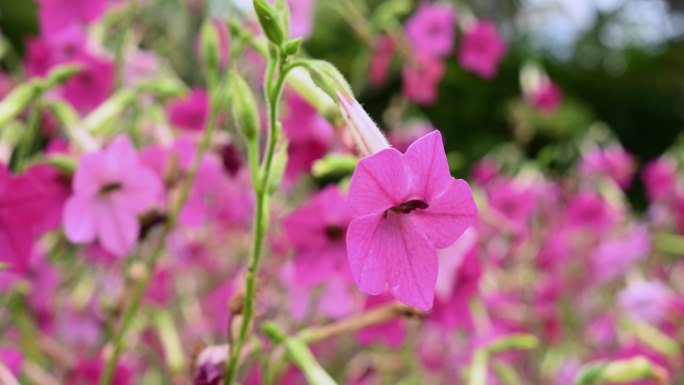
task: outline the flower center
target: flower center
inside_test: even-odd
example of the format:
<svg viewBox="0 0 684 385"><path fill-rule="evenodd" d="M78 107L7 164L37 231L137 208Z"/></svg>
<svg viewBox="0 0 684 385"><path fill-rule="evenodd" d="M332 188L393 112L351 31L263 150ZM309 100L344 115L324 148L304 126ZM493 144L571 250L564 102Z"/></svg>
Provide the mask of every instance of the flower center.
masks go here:
<svg viewBox="0 0 684 385"><path fill-rule="evenodd" d="M331 240L338 240L342 238L343 234L343 230L340 226L334 225L330 225L325 228L325 230L326 236Z"/></svg>
<svg viewBox="0 0 684 385"><path fill-rule="evenodd" d="M112 183L105 184L100 190L100 194L105 195L116 191L121 189L124 186L119 182L110 182Z"/></svg>
<svg viewBox="0 0 684 385"><path fill-rule="evenodd" d="M430 206L425 202L418 199L414 199L395 206L387 210L395 213L402 214L407 214L417 209L426 209ZM386 210L385 215L386 217L387 212Z"/></svg>

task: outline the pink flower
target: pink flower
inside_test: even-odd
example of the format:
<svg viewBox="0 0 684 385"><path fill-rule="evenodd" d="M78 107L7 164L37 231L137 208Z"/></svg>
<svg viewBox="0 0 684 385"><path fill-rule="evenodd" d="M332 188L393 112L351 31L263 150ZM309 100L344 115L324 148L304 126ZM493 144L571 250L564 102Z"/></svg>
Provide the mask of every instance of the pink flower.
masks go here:
<svg viewBox="0 0 684 385"><path fill-rule="evenodd" d="M98 383L105 369L105 362L100 357L92 358L80 357L78 363L77 367L72 370L67 376L68 380L65 382L71 385L90 385ZM125 364L120 362L116 365L111 385L129 385L133 384L133 374L131 368Z"/></svg>
<svg viewBox="0 0 684 385"><path fill-rule="evenodd" d="M651 239L648 230L645 226L632 226L622 237L604 240L596 246L591 255L592 270L599 280L603 282L623 276L636 263L640 260L645 258L651 253Z"/></svg>
<svg viewBox="0 0 684 385"><path fill-rule="evenodd" d="M415 60L403 68L403 75L402 92L408 99L419 104L426 105L431 105L437 100L438 94L438 85L445 72L445 64L440 60L430 55L422 54L417 54L414 58Z"/></svg>
<svg viewBox="0 0 684 385"><path fill-rule="evenodd" d="M364 345L368 345L375 342L381 342L390 347L395 349L399 348L403 344L406 337L406 328L405 321L401 319L396 318L387 322L362 329L357 332L356 336L360 343ZM364 306L364 310L372 309L392 302L391 296L385 293L381 295L367 297L366 302Z"/></svg>
<svg viewBox="0 0 684 385"><path fill-rule="evenodd" d="M600 148L594 149L586 153L582 159L579 168L582 175L587 177L606 176L611 179L622 188L627 188L631 184L632 178L636 168L636 163L633 157L619 145L606 148Z"/></svg>
<svg viewBox="0 0 684 385"><path fill-rule="evenodd" d="M300 37L305 39L309 37L313 30L313 12L316 4L316 0L288 0L288 2L290 13L290 32L289 34L291 38Z"/></svg>
<svg viewBox="0 0 684 385"><path fill-rule="evenodd" d="M87 114L107 99L113 89L115 73L115 65L110 60L86 54L73 62L80 65L84 68L66 82L63 87L62 92L63 97L81 114Z"/></svg>
<svg viewBox="0 0 684 385"><path fill-rule="evenodd" d="M0 261L19 272L25 271L28 267L32 248L39 229L39 225L44 218L47 203L44 187L35 179L27 175L12 176L0 167Z"/></svg>
<svg viewBox="0 0 684 385"><path fill-rule="evenodd" d="M117 256L124 256L136 242L140 228L137 216L154 206L163 188L160 180L154 172L139 161L135 148L126 136L121 136L116 139L103 151L88 153L81 158L74 177L73 186L74 193L67 202L64 211L65 234L69 240L75 243L91 243L97 238L105 250Z"/></svg>
<svg viewBox="0 0 684 385"><path fill-rule="evenodd" d="M84 24L94 21L100 17L106 9L107 4L107 0L39 0L39 18L42 35L49 35L73 24Z"/></svg>
<svg viewBox="0 0 684 385"><path fill-rule="evenodd" d="M636 320L650 323L656 325L663 321L675 297L673 292L663 282L657 281L642 281L630 285L619 293L618 297L618 301L621 307L632 317Z"/></svg>
<svg viewBox="0 0 684 385"><path fill-rule="evenodd" d="M606 202L598 195L592 192L580 192L569 201L565 213L564 218L569 227L575 229L581 229L590 232L603 233L611 228L618 218L616 210Z"/></svg>
<svg viewBox="0 0 684 385"><path fill-rule="evenodd" d="M498 64L507 51L506 44L499 35L494 24L489 21L480 21L465 32L459 54L459 59L460 63L464 68L477 74L484 79L491 79L496 75L498 68Z"/></svg>
<svg viewBox="0 0 684 385"><path fill-rule="evenodd" d="M324 118L305 100L294 92L286 93L288 109L283 120L283 128L289 141L288 148L288 161L285 172L285 178L287 182L292 182L305 173L309 173L314 162L330 151L334 137L334 130L330 123Z"/></svg>
<svg viewBox="0 0 684 385"><path fill-rule="evenodd" d="M345 207L345 198L336 186L326 188L313 198L305 205L294 211L283 220L283 228L289 240L297 250L294 260L295 278L299 284L307 286L315 285L329 280L336 275L350 276L348 272L346 247L344 241L351 218L347 213Z"/></svg>
<svg viewBox="0 0 684 385"><path fill-rule="evenodd" d="M535 87L531 90L529 92L526 96L530 104L536 108L540 113L551 113L555 112L562 102L563 96L562 91L558 85L546 77Z"/></svg>
<svg viewBox="0 0 684 385"><path fill-rule="evenodd" d="M444 56L450 53L454 44L454 35L456 20L455 13L450 5L442 3L422 3L417 10L406 22L406 35L414 50L436 56Z"/></svg>
<svg viewBox="0 0 684 385"><path fill-rule="evenodd" d="M677 166L673 161L665 157L661 157L647 164L642 173L642 179L645 186L648 197L652 200L657 200L666 199L675 195L678 175Z"/></svg>
<svg viewBox="0 0 684 385"><path fill-rule="evenodd" d="M0 363L4 364L12 373L15 376L19 376L19 374L23 365L24 358L22 352L9 348L0 348Z"/></svg>
<svg viewBox="0 0 684 385"><path fill-rule="evenodd" d="M466 182L451 177L440 133L436 130L418 140L403 154L392 148L383 150L360 161L352 177L347 205L353 218L347 234L347 248L352 274L361 291L373 295L382 293L388 283L392 295L403 303L426 310L432 307L437 276L438 264L436 249L448 247L476 220L477 210L471 191Z"/></svg>
<svg viewBox="0 0 684 385"><path fill-rule="evenodd" d="M377 86L382 85L386 80L389 72L389 68L396 49L394 42L390 36L385 34L378 37L375 41L369 69L369 80L372 85Z"/></svg>
<svg viewBox="0 0 684 385"><path fill-rule="evenodd" d="M390 147L389 143L380 130L370 117L354 97L338 91L338 103L349 133L362 156L366 156L374 154Z"/></svg>
<svg viewBox="0 0 684 385"><path fill-rule="evenodd" d="M207 93L203 89L195 88L187 96L181 99L171 102L167 108L167 113L172 125L181 128L189 130L199 131L204 129L208 117L209 107L209 99Z"/></svg>

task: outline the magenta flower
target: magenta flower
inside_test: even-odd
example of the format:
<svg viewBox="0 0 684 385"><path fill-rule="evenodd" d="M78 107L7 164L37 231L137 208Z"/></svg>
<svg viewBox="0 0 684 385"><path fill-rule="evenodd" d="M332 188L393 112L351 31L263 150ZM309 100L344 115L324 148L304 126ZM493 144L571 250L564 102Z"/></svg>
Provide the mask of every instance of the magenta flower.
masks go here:
<svg viewBox="0 0 684 385"><path fill-rule="evenodd" d="M406 22L406 35L414 50L436 56L445 56L450 53L454 44L454 35L456 23L456 16L451 6L443 3L422 3L417 10Z"/></svg>
<svg viewBox="0 0 684 385"><path fill-rule="evenodd" d="M618 300L620 307L636 320L657 325L663 321L676 295L661 281L642 281L633 283L621 291L618 296Z"/></svg>
<svg viewBox="0 0 684 385"><path fill-rule="evenodd" d="M316 0L288 0L287 2L289 6L290 14L290 31L289 35L291 38L300 37L305 39L309 37L313 30L313 14L316 3Z"/></svg>
<svg viewBox="0 0 684 385"><path fill-rule="evenodd" d="M42 185L35 179L27 175L11 176L5 170L0 168L0 261L19 272L25 271L28 267L32 248L41 222L44 218L46 207L46 193Z"/></svg>
<svg viewBox="0 0 684 385"><path fill-rule="evenodd" d="M209 101L208 94L202 89L197 88L192 90L185 98L171 102L167 108L167 114L172 125L181 128L189 130L199 131L204 129L208 117L209 107Z"/></svg>
<svg viewBox="0 0 684 385"><path fill-rule="evenodd" d="M0 348L0 363L4 364L12 373L14 376L18 376L22 368L24 359L23 354L19 351L9 348Z"/></svg>
<svg viewBox="0 0 684 385"><path fill-rule="evenodd" d="M496 75L500 61L505 54L507 50L506 44L499 35L494 24L488 21L480 21L465 32L459 54L459 60L462 67L475 73L485 79L491 79Z"/></svg>
<svg viewBox="0 0 684 385"><path fill-rule="evenodd" d="M100 17L106 9L107 4L107 0L38 0L39 6L39 20L42 34L47 35L58 31L73 24L85 24L94 21Z"/></svg>
<svg viewBox="0 0 684 385"><path fill-rule="evenodd" d="M352 274L361 291L373 295L381 294L388 284L393 296L402 302L421 309L430 309L433 302L438 268L437 249L449 246L476 220L477 210L470 188L465 181L453 179L450 173L440 133L436 130L418 140L403 154L392 148L385 149L360 161L352 177L347 205L353 218L347 234L347 248Z"/></svg>
<svg viewBox="0 0 684 385"><path fill-rule="evenodd" d="M430 55L422 54L417 54L412 62L403 68L403 75L402 92L408 99L419 104L426 105L431 105L437 100L438 94L438 85L445 72L445 64L439 59Z"/></svg>
<svg viewBox="0 0 684 385"><path fill-rule="evenodd" d="M390 36L386 34L379 36L374 43L372 55L369 70L369 80L372 85L377 86L382 85L386 80L388 76L391 62L396 49L394 42Z"/></svg>
<svg viewBox="0 0 684 385"><path fill-rule="evenodd" d="M581 175L588 177L605 176L613 180L616 184L622 188L627 188L631 183L634 172L636 168L636 163L633 157L622 147L618 145L614 145L606 148L597 148L587 152L584 156L579 166Z"/></svg>
<svg viewBox="0 0 684 385"><path fill-rule="evenodd" d="M644 168L642 174L642 178L648 197L652 200L658 200L670 198L675 195L678 177L677 164L665 156L649 162Z"/></svg>
<svg viewBox="0 0 684 385"><path fill-rule="evenodd" d="M73 186L74 193L67 202L64 211L65 234L69 240L75 243L91 243L97 238L105 250L117 256L123 256L128 253L138 238L140 227L137 216L154 206L163 188L160 180L154 172L139 161L135 148L126 136L121 136L116 139L103 151L88 153L81 158L74 177Z"/></svg>
<svg viewBox="0 0 684 385"><path fill-rule="evenodd" d="M538 85L528 92L526 96L529 103L542 113L551 113L555 112L562 102L563 98L563 93L559 86L548 78L544 78Z"/></svg>
<svg viewBox="0 0 684 385"><path fill-rule="evenodd" d="M113 90L115 74L115 66L113 62L108 59L85 54L72 63L82 65L83 69L64 84L62 92L63 97L81 114L87 114L107 99Z"/></svg>
<svg viewBox="0 0 684 385"><path fill-rule="evenodd" d="M330 280L335 275L349 276L347 264L347 253L344 241L351 218L347 213L345 207L345 198L334 185L323 190L306 204L288 215L283 221L283 228L289 240L297 251L294 260L294 268L295 278L300 285L311 286Z"/></svg>

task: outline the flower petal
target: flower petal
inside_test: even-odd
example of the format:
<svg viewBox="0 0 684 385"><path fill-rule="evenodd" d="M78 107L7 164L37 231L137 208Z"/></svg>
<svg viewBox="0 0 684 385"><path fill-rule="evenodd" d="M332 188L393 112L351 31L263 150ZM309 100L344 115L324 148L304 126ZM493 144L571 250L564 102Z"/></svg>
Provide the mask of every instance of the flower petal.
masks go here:
<svg viewBox="0 0 684 385"><path fill-rule="evenodd" d="M379 226L378 237L382 245L382 251L389 261L388 280L390 291L396 299L408 305L416 307L422 310L428 310L432 307L438 272L438 258L435 248L423 233L414 228L411 218L404 215L390 215Z"/></svg>
<svg viewBox="0 0 684 385"><path fill-rule="evenodd" d="M132 169L124 177L122 190L112 193L112 199L115 200L117 207L125 208L128 212L136 214L146 211L154 206L163 190L163 186L161 181L157 175L151 169L138 165Z"/></svg>
<svg viewBox="0 0 684 385"><path fill-rule="evenodd" d="M80 158L79 163L74 176L73 187L74 191L80 195L85 196L93 196L98 193L101 187L112 181L112 174L108 166L106 158L100 153L89 153L84 155Z"/></svg>
<svg viewBox="0 0 684 385"><path fill-rule="evenodd" d="M351 216L362 216L381 213L390 207L401 204L406 199L409 192L409 187L401 152L391 148L362 159L359 163L352 177L349 189L348 202L348 208Z"/></svg>
<svg viewBox="0 0 684 385"><path fill-rule="evenodd" d="M416 141L408 148L404 157L404 161L412 183L412 194L429 202L432 198L446 189L448 184L452 179L447 160L442 139L440 132L435 130L422 137Z"/></svg>
<svg viewBox="0 0 684 385"><path fill-rule="evenodd" d="M99 208L98 213L97 227L99 240L104 249L116 256L125 256L136 242L139 232L139 224L137 216L119 208L109 202Z"/></svg>
<svg viewBox="0 0 684 385"><path fill-rule="evenodd" d="M385 289L387 281L387 274L386 270L389 265L386 259L388 254L382 249L384 240L377 236L376 233L382 234L379 228L380 223L382 220L382 214L374 214L354 219L350 223L347 234L347 250L351 273L357 285L361 291L367 294L376 295L382 293Z"/></svg>
<svg viewBox="0 0 684 385"><path fill-rule="evenodd" d="M86 243L94 241L96 234L97 208L95 202L88 198L81 197L80 195L74 195L66 202L63 214L64 228L66 237L72 242L77 243Z"/></svg>
<svg viewBox="0 0 684 385"><path fill-rule="evenodd" d="M474 224L477 216L477 208L471 191L466 181L452 179L446 190L432 199L429 203L429 208L422 210L416 210L410 214L412 222L430 239L436 248L445 248L455 242L466 229Z"/></svg>

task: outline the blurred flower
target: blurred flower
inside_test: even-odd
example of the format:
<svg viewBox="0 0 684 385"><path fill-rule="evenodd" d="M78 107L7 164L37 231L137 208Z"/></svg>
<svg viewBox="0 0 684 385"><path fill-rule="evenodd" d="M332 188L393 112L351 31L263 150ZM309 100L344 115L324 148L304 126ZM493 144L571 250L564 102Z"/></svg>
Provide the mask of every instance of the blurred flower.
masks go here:
<svg viewBox="0 0 684 385"><path fill-rule="evenodd" d="M391 131L389 139L392 146L401 152L405 152L411 144L423 136L425 136L436 129L428 122L417 122L401 127L395 128Z"/></svg>
<svg viewBox="0 0 684 385"><path fill-rule="evenodd" d="M555 112L562 102L563 94L559 86L551 80L545 77L526 94L526 97L530 104L542 113L551 113Z"/></svg>
<svg viewBox="0 0 684 385"><path fill-rule="evenodd" d="M622 188L627 188L631 183L633 175L636 169L636 164L632 156L620 146L617 145L606 148L599 148L593 149L585 153L579 166L580 173L586 177L603 176L607 176Z"/></svg>
<svg viewBox="0 0 684 385"><path fill-rule="evenodd" d="M39 230L38 226L44 218L47 205L45 188L35 179L27 175L12 176L0 165L0 251L0 261L19 271L24 271L28 266L32 248Z"/></svg>
<svg viewBox="0 0 684 385"><path fill-rule="evenodd" d="M382 85L387 79L389 73L390 65L396 49L393 39L388 34L383 34L376 38L373 48L369 71L369 80L372 85L377 86Z"/></svg>
<svg viewBox="0 0 684 385"><path fill-rule="evenodd" d="M0 348L0 362L6 366L10 370L14 376L19 376L19 374L23 365L24 358L22 353L20 351L10 348Z"/></svg>
<svg viewBox="0 0 684 385"><path fill-rule="evenodd" d="M134 88L143 81L153 79L158 74L160 66L160 60L154 52L150 51L136 50L125 56L125 59L123 72L124 84L128 87Z"/></svg>
<svg viewBox="0 0 684 385"><path fill-rule="evenodd" d="M313 30L313 12L316 4L316 0L288 0L290 16L290 30L289 34L290 38L301 37L305 39L309 37Z"/></svg>
<svg viewBox="0 0 684 385"><path fill-rule="evenodd" d="M673 197L676 190L678 174L676 163L666 157L661 157L652 161L645 166L641 176L649 199L654 200L661 200Z"/></svg>
<svg viewBox="0 0 684 385"><path fill-rule="evenodd" d="M204 129L208 118L209 108L209 97L204 89L194 88L186 97L174 101L169 104L167 108L167 114L172 125L176 127L188 130L199 131Z"/></svg>
<svg viewBox="0 0 684 385"><path fill-rule="evenodd" d="M416 54L413 61L403 67L403 73L402 93L410 100L419 104L426 105L431 105L437 100L439 83L445 72L445 64L439 59L430 55L422 54Z"/></svg>
<svg viewBox="0 0 684 385"><path fill-rule="evenodd" d="M632 226L624 236L602 240L593 251L591 255L591 265L593 273L598 277L601 282L620 277L624 274L638 261L645 258L650 254L651 248L651 241L648 229L644 226Z"/></svg>
<svg viewBox="0 0 684 385"><path fill-rule="evenodd" d="M600 234L609 230L615 223L618 218L615 210L609 203L605 201L596 193L587 191L583 191L571 198L566 207L564 219L570 228L578 230L583 230Z"/></svg>
<svg viewBox="0 0 684 385"><path fill-rule="evenodd" d="M432 308L438 267L436 249L449 246L475 221L477 209L468 185L462 180L451 178L440 132L435 131L418 140L403 154L392 148L383 150L360 161L352 177L349 192L348 207L353 218L347 234L347 247L352 274L361 291L374 295L382 293L388 283L392 296L407 304L425 310Z"/></svg>
<svg viewBox="0 0 684 385"><path fill-rule="evenodd" d="M397 349L403 344L406 337L406 328L405 321L399 318L395 318L387 322L362 329L356 333L356 337L362 345L367 345L378 342L382 342L390 348ZM366 301L364 306L364 310L372 309L392 302L393 300L389 294L385 293L380 295L366 297Z"/></svg>
<svg viewBox="0 0 684 385"><path fill-rule="evenodd" d="M42 34L47 35L56 32L73 24L86 24L96 20L103 14L107 6L107 0L38 0L39 12L39 20Z"/></svg>
<svg viewBox="0 0 684 385"><path fill-rule="evenodd" d="M285 174L286 184L295 181L301 174L310 172L313 163L325 155L331 149L334 136L333 126L323 117L305 100L294 92L288 92L286 96L287 104L287 110L282 122L284 131L288 139L288 159Z"/></svg>
<svg viewBox="0 0 684 385"><path fill-rule="evenodd" d="M218 346L211 346L206 348L201 351L194 366L196 368L194 374L193 385L222 385L225 366L225 361L228 356L228 345L220 345Z"/></svg>
<svg viewBox="0 0 684 385"><path fill-rule="evenodd" d="M619 293L618 298L619 305L634 319L640 321L657 325L662 322L668 311L674 297L672 292L663 282L657 281L640 281L629 285Z"/></svg>
<svg viewBox="0 0 684 385"><path fill-rule="evenodd" d="M130 140L125 136L119 136L103 151L88 153L81 157L73 181L74 195L67 201L64 211L65 234L69 240L75 243L88 243L98 239L105 250L117 256L124 256L132 247L138 238L140 227L137 216L154 206L163 188L161 182L151 169L143 166Z"/></svg>
<svg viewBox="0 0 684 385"><path fill-rule="evenodd" d="M459 53L459 60L464 69L472 71L484 79L491 79L496 75L500 61L505 54L507 50L506 44L499 35L494 24L489 21L480 21L465 31Z"/></svg>
<svg viewBox="0 0 684 385"><path fill-rule="evenodd" d="M99 357L88 358L84 357L79 357L78 365L70 373L67 377L69 385L90 385L99 383L100 379L104 372L105 366L105 362ZM119 361L114 370L111 385L132 385L134 380L132 371L126 364Z"/></svg>
<svg viewBox="0 0 684 385"><path fill-rule="evenodd" d="M71 78L64 84L62 92L63 97L80 113L84 115L88 113L98 106L108 98L114 87L115 69L114 63L108 59L85 54L71 63L80 65L84 68Z"/></svg>
<svg viewBox="0 0 684 385"><path fill-rule="evenodd" d="M345 208L345 198L336 186L331 186L324 189L303 206L288 215L283 221L283 229L291 243L297 250L294 258L295 278L299 284L307 286L315 285L329 280L335 275L350 277L347 262L346 246L344 242L347 232L347 228L351 219Z"/></svg>
<svg viewBox="0 0 684 385"><path fill-rule="evenodd" d="M453 9L449 4L443 3L429 3L423 2L411 17L406 21L406 36L409 41L415 50L426 54L438 56L445 56L450 53L454 44L454 35L456 23L456 16Z"/></svg>

